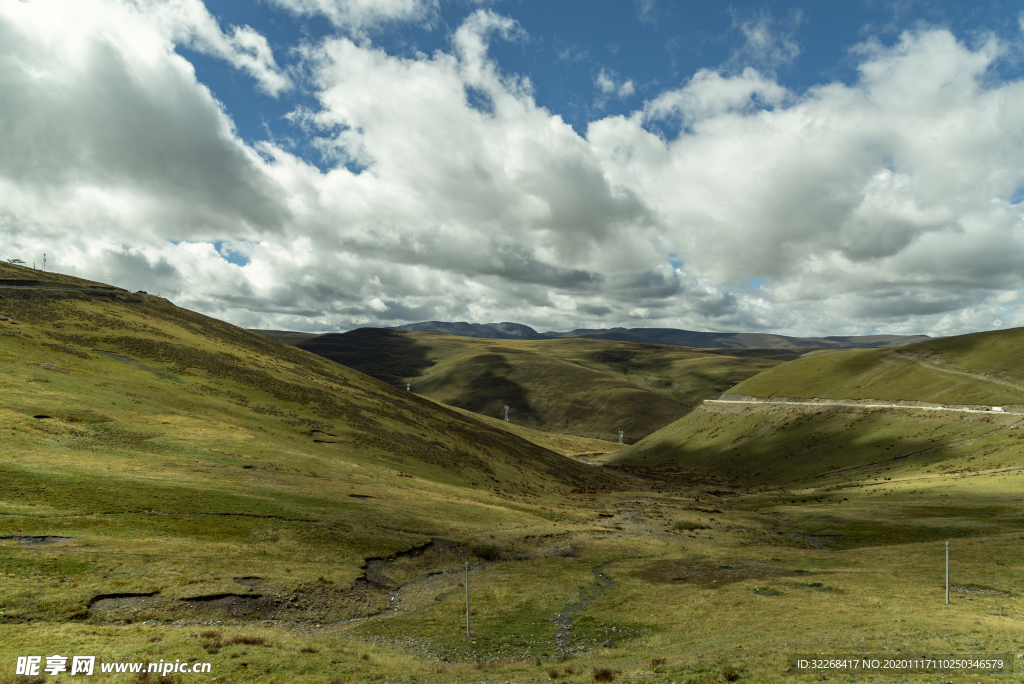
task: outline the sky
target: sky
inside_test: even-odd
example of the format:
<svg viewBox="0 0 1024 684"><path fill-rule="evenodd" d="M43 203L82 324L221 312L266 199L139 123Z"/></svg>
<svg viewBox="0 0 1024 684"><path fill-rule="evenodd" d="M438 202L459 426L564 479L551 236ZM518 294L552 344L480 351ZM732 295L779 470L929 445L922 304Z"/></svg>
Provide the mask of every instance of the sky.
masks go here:
<svg viewBox="0 0 1024 684"><path fill-rule="evenodd" d="M74 275L161 295L177 304L245 327L323 332L433 320L524 323L542 331L581 328L656 327L816 336L884 333L946 335L1024 325L1024 14L1019 3L897 0L721 2L558 0L0 0L0 256Z"/></svg>

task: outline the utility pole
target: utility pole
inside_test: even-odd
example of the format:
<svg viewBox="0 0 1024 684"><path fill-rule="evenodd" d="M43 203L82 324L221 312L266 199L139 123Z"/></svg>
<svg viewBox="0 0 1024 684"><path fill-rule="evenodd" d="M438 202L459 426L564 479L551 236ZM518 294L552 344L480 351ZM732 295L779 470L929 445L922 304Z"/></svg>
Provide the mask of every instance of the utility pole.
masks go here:
<svg viewBox="0 0 1024 684"><path fill-rule="evenodd" d="M947 541L945 545L946 547L946 604L949 605L949 542Z"/></svg>
<svg viewBox="0 0 1024 684"><path fill-rule="evenodd" d="M503 421L508 422L508 416L509 408L507 404L505 404L504 406L504 410L505 416Z"/></svg>
<svg viewBox="0 0 1024 684"><path fill-rule="evenodd" d="M44 253L43 256L43 270L45 273L46 267L46 253Z"/></svg>
<svg viewBox="0 0 1024 684"><path fill-rule="evenodd" d="M465 565L466 573L465 585L466 587L466 633L467 639L471 638L470 627L470 616L469 571L469 564L467 560Z"/></svg>

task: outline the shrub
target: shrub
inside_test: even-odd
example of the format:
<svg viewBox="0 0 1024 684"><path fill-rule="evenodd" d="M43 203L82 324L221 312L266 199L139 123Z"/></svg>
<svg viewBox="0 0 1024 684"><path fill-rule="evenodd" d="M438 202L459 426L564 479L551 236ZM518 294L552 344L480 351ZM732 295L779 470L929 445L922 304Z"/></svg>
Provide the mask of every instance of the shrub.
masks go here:
<svg viewBox="0 0 1024 684"><path fill-rule="evenodd" d="M255 645L266 646L266 641L265 637L245 635L239 635L237 636L231 637L226 640L226 645L235 645L239 644L250 645Z"/></svg>
<svg viewBox="0 0 1024 684"><path fill-rule="evenodd" d="M614 680L614 673L610 669L604 668L595 668L593 675L595 681L602 682L610 682Z"/></svg>
<svg viewBox="0 0 1024 684"><path fill-rule="evenodd" d="M553 679L557 679L559 676L559 671L555 668L551 668L548 672L548 674L549 678Z"/></svg>
<svg viewBox="0 0 1024 684"><path fill-rule="evenodd" d="M738 681L740 675L736 668L730 665L731 666L726 666L723 670L723 675L726 680L730 682Z"/></svg>
<svg viewBox="0 0 1024 684"><path fill-rule="evenodd" d="M667 663L667 659L663 657L656 657L652 658L650 663L652 668L664 665Z"/></svg>

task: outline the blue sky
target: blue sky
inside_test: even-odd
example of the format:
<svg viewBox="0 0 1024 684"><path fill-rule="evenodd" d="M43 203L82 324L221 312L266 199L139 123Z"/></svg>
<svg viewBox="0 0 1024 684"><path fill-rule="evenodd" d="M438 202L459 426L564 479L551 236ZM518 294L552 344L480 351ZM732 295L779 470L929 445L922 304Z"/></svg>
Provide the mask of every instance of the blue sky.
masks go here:
<svg viewBox="0 0 1024 684"><path fill-rule="evenodd" d="M518 39L491 43L491 54L504 71L529 77L538 104L561 117L582 135L588 122L614 114L628 114L663 90L680 86L701 69L728 70L758 61L777 76L778 82L799 93L832 80L850 84L856 80L858 59L850 50L868 38L894 43L902 32L922 26L944 28L968 43L994 33L1009 41L1019 41L1020 25L1011 2L976 3L893 1L832 2L644 2L585 0L562 0L558 2L498 2L482 4L516 20L525 34ZM252 79L221 60L181 46L177 50L195 66L198 78L226 105L242 138L250 143L270 137L293 139L295 152L311 163L325 167L324 161L284 117L298 103L311 105L311 94L299 88L284 97L272 97L253 88ZM222 26L249 25L268 38L279 64L297 66L299 61L289 50L304 41L314 43L337 34L338 29L321 15L302 17L265 1L240 3L229 0L209 0L205 5ZM411 57L450 49L452 33L481 3L469 1L443 3L424 22L387 22L366 32L366 38L390 54ZM749 30L766 30L777 40L790 40L797 54L785 62L762 59L749 45ZM635 91L630 96L604 95L595 84L602 70L619 85L632 81ZM1020 63L997 64L995 71L1008 78L1020 74Z"/></svg>
<svg viewBox="0 0 1024 684"><path fill-rule="evenodd" d="M1024 324L1024 73L1024 14L1018 5L899 1L734 3L418 0L0 0L0 237L10 257L39 262L44 251L55 269L167 295L179 304L250 327L324 331L429 320L516 321L544 330L584 327L643 326L813 335L893 333L949 334Z"/></svg>

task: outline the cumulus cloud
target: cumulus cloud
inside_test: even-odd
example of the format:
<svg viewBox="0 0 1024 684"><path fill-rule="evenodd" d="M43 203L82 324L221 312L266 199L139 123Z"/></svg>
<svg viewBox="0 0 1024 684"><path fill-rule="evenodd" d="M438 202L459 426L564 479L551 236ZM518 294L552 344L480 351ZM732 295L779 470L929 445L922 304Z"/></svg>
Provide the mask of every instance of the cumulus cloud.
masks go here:
<svg viewBox="0 0 1024 684"><path fill-rule="evenodd" d="M132 0L137 12L145 17L145 21L175 43L225 60L237 68L247 71L256 80L263 91L274 96L292 87L292 81L278 66L266 38L248 26L232 26L230 34L224 33L214 18L200 0Z"/></svg>
<svg viewBox="0 0 1024 684"><path fill-rule="evenodd" d="M78 223L88 216L102 224L109 212L133 227L125 235L153 234L173 225L178 237L224 230L281 229L288 209L258 155L236 139L232 123L206 88L197 83L191 64L175 53L162 18L146 23L133 7L92 0L64 4L45 1L34 3L5 3L0 12L0 127L0 185L5 186L3 212L7 218L58 227L62 221Z"/></svg>
<svg viewBox="0 0 1024 684"><path fill-rule="evenodd" d="M697 72L684 87L664 92L644 105L644 117L648 120L677 118L689 125L699 120L718 117L731 112L752 112L782 103L787 98L787 90L776 82L748 66L740 75L724 76L717 72L705 69Z"/></svg>
<svg viewBox="0 0 1024 684"><path fill-rule="evenodd" d="M248 146L174 45L201 40L256 57L271 53L231 42L238 33L181 13L135 1L34 2L0 2L0 238L12 257L48 253L58 269L172 297L178 303L252 327L331 330L423 320L520 321L544 329L629 325L815 334L925 331L938 334L1024 323L1019 293L1024 257L1024 205L1010 203L1024 185L1024 82L990 77L1005 48L994 39L968 47L943 30L921 28L888 47L871 41L858 48L859 77L851 84L828 83L799 94L782 87L767 69L702 71L625 115L595 120L580 136L557 115L536 104L530 79L503 71L490 55L490 42L529 39L515 20L479 9L452 33L449 50L398 57L351 33L299 46L306 87L316 99L290 117L308 130L333 166L324 172L269 141ZM602 72L610 85L595 84L607 96L623 92L615 74Z"/></svg>

